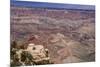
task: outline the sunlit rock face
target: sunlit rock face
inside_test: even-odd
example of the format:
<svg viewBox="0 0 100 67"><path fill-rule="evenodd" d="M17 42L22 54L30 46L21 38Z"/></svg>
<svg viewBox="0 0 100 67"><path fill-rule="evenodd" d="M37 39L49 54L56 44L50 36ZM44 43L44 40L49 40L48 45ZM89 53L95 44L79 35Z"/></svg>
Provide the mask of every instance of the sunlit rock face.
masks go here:
<svg viewBox="0 0 100 67"><path fill-rule="evenodd" d="M48 52L48 49L43 49L45 48L41 45L39 45L29 44L26 50L27 51L33 56L34 61L41 61L46 59L44 58L49 58L46 56L49 55L45 52ZM50 59L48 59L48 60L49 60Z"/></svg>

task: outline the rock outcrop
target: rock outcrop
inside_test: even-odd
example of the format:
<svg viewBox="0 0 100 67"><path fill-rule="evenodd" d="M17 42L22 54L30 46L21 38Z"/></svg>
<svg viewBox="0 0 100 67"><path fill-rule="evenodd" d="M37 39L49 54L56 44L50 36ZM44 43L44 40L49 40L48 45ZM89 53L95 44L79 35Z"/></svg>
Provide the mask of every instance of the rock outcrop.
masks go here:
<svg viewBox="0 0 100 67"><path fill-rule="evenodd" d="M50 60L49 53L48 49L46 49L41 45L35 45L34 43L30 43L29 45L28 43L27 49L22 49L12 48L11 51L11 66L15 66L28 65L34 65L47 64L51 64ZM13 54L12 55L12 53L13 53Z"/></svg>

